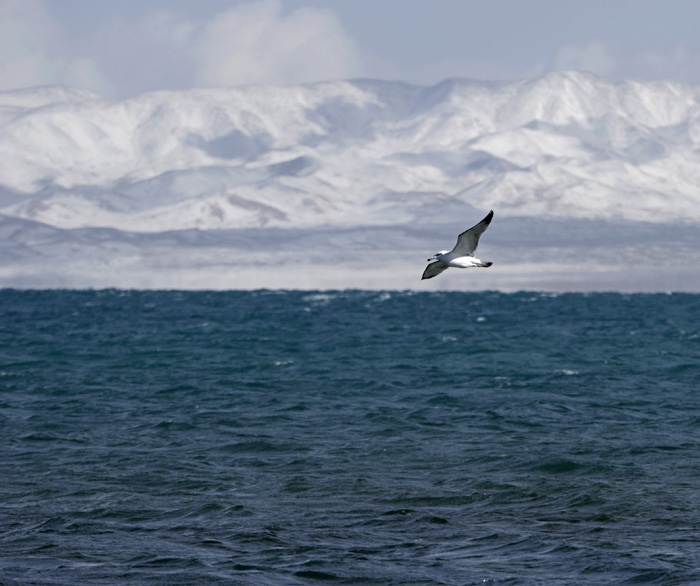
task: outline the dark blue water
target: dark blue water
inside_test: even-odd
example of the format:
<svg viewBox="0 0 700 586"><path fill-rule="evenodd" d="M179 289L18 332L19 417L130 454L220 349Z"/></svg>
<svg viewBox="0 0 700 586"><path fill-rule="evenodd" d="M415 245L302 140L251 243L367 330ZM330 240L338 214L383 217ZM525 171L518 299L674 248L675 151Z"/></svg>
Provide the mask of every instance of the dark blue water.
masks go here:
<svg viewBox="0 0 700 586"><path fill-rule="evenodd" d="M0 585L74 585L471 584L700 584L700 295L436 293L309 292L88 292L0 290Z"/></svg>

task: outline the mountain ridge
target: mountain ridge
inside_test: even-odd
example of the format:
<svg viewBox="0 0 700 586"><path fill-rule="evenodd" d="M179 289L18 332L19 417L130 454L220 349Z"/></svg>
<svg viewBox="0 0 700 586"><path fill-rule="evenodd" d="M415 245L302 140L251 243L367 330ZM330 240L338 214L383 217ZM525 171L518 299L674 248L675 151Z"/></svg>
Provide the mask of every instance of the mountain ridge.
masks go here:
<svg viewBox="0 0 700 586"><path fill-rule="evenodd" d="M671 198L677 204L661 211L664 220L700 219L700 198L695 192L700 145L700 90L684 84L655 82L613 82L582 73L563 73L509 83L490 84L451 79L430 87L370 80L327 82L297 86L249 86L244 88L154 92L116 103L97 98L95 94L45 88L66 97L5 119L0 136L0 186L16 200L0 207L3 213L65 227L96 225L126 229L149 230L137 217L130 226L130 215L180 204L183 199L228 196L249 200L276 211L259 219L259 225L343 225L387 222L380 208L364 209L387 194L403 194L408 206L414 194L431 192L478 207L499 207L503 213L525 215L546 213L561 217L614 217L656 221L660 202ZM217 227L217 208L200 209L191 224ZM221 228L249 226L251 221L242 210L219 223ZM172 228L152 214L152 231ZM17 108L17 92L0 93L0 106L8 102L8 94ZM29 104L42 102L30 92L23 92ZM160 194L150 201L146 191Z"/></svg>
<svg viewBox="0 0 700 586"><path fill-rule="evenodd" d="M700 220L700 87L672 82L612 81L585 73L565 71L507 83L452 79L428 87L382 80L343 80L291 86L263 86L154 92L115 102L94 93L67 87L42 87L0 93L0 238L6 270L0 283L12 283L12 274L30 274L35 257L37 267L64 263L65 275L89 275L92 269L165 271L153 255L170 254L169 265L191 270L195 263L254 271L226 260L228 252L245 259L248 245L230 231L246 233L251 248L273 233L287 243L303 231L303 242L330 243L334 233L365 235L359 240L349 238L345 252L333 248L327 257L298 247L283 259L286 267L297 261L311 270L337 269L352 256L353 274L376 271L374 283L386 283L379 268L361 264L372 233L381 240L390 228L412 236L401 239L402 252L423 260L429 242L420 230L461 230L493 207L499 220L551 218L557 228L550 233L549 252L565 264L588 253L583 244L561 248L570 226L599 225L595 236L607 242L606 226L617 230L625 221L658 224L657 236L672 226L695 226ZM616 257L643 261L644 249L636 242L626 248L624 242L601 266L614 266ZM682 249L684 262L695 259L686 242L664 240L654 263ZM40 241L8 239L22 232L47 236L67 257L63 261ZM247 254L258 271L270 270L276 263L270 252ZM191 248L192 235L209 232L217 243L215 248ZM391 243L384 241L381 263L408 266L414 260L392 260ZM531 260L526 233L516 252ZM274 278L257 279L251 271L249 283L275 283ZM284 284L297 278L290 267ZM481 283L502 282L483 276ZM107 275L102 283L120 283ZM574 268L567 282L577 279Z"/></svg>

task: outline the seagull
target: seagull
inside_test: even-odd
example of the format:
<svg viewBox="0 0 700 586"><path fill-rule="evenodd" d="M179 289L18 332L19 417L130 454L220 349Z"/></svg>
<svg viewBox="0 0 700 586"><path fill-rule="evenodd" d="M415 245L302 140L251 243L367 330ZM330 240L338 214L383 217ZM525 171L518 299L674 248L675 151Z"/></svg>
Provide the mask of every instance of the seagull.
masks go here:
<svg viewBox="0 0 700 586"><path fill-rule="evenodd" d="M432 278L438 275L450 267L459 268L482 267L490 267L493 262L483 262L473 256L476 249L480 238L489 225L492 219L494 214L492 209L483 220L471 228L460 234L456 244L452 251L441 251L437 253L432 257L428 259L429 264L425 269L422 276L422 280Z"/></svg>

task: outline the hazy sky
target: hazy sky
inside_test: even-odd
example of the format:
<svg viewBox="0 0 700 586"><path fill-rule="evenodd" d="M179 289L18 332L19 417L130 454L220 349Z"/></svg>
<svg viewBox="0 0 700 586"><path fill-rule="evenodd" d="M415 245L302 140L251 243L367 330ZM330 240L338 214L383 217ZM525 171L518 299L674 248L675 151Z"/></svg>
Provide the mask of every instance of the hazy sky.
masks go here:
<svg viewBox="0 0 700 586"><path fill-rule="evenodd" d="M293 83L340 78L375 77L431 84L447 77L469 77L479 79L514 79L560 69L581 69L612 78L671 79L700 84L700 0L107 0L0 0L0 90L44 84L61 83L94 90L119 99L152 90L262 83Z"/></svg>

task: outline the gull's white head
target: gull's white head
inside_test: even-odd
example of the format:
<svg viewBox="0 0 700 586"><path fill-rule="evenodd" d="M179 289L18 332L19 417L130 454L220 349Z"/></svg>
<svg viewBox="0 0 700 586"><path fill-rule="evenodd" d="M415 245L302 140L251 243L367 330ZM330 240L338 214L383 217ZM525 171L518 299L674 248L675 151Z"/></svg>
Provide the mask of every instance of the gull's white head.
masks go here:
<svg viewBox="0 0 700 586"><path fill-rule="evenodd" d="M443 251L437 252L437 253L427 260L427 262L429 262L437 260L442 256L448 253L450 251L445 250Z"/></svg>

